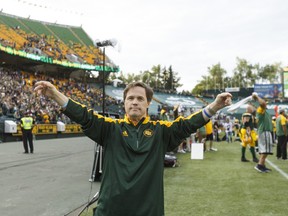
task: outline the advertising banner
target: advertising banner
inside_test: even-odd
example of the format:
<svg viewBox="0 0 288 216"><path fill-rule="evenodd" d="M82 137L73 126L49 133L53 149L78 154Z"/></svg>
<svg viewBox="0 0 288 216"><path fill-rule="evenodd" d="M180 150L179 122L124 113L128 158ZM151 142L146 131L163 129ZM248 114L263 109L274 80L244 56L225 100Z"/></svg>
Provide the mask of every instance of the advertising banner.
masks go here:
<svg viewBox="0 0 288 216"><path fill-rule="evenodd" d="M282 98L283 96L283 85L281 84L255 84L254 87L254 92L258 93L259 96L263 98L271 98L269 99L278 98Z"/></svg>

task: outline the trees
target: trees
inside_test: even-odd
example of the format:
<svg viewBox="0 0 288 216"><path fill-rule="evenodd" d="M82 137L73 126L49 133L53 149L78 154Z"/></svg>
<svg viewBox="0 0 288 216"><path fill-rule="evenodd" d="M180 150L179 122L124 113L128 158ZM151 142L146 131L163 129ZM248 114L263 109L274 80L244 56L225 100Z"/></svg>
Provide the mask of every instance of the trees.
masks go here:
<svg viewBox="0 0 288 216"><path fill-rule="evenodd" d="M230 87L249 88L253 87L256 83L260 84L269 83L281 83L281 75L282 71L281 64L277 63L270 65L261 66L258 64L250 64L247 60L236 57L236 66L232 72L232 76L226 76L227 71L221 67L220 63L216 64L211 66L213 67L208 67L208 76L203 76L198 85L196 85L192 91L193 94L201 94L205 91L210 90L225 91L225 88Z"/></svg>
<svg viewBox="0 0 288 216"><path fill-rule="evenodd" d="M237 58L236 68L233 70L233 74L232 79L234 85L233 86L241 88L242 87L252 87L255 83L257 75L257 65L255 65L249 64L247 60L243 59Z"/></svg>
<svg viewBox="0 0 288 216"><path fill-rule="evenodd" d="M228 76L228 72L222 67L220 63L207 68L208 72L208 75L203 75L196 86L190 91L194 94L197 95L209 90L213 90L214 92L218 92L225 91L225 88L232 87L236 87L243 88L253 87L257 83L281 83L281 74L282 72L281 63L277 63L269 65L261 66L257 63L258 64L253 64L249 62L245 59L236 57L236 66L231 72L232 76ZM158 90L176 91L177 88L182 86L180 81L181 79L176 71L173 70L172 66L169 66L168 69L159 64L154 66L149 70L141 71L138 74L134 73L128 73L124 75L122 71L118 77L126 84L135 81L142 81L150 85L153 89ZM112 77L116 78L115 73Z"/></svg>
<svg viewBox="0 0 288 216"><path fill-rule="evenodd" d="M161 65L156 65L151 68L151 70L142 71L141 70L139 74L129 73L128 72L125 76L122 71L118 77L118 79L122 80L125 84L135 81L141 81L150 85L153 89L158 90L176 91L177 88L183 86L180 82L180 77L179 77L177 72L175 72L172 68L172 66L169 66L168 71L165 66L162 69ZM117 78L115 74L112 74L110 78L110 79L114 78L113 79Z"/></svg>
<svg viewBox="0 0 288 216"><path fill-rule="evenodd" d="M196 95L201 94L206 90L206 91L209 90L214 89L215 91L224 88L224 80L226 79L227 82L228 78L224 76L228 73L227 72L226 70L222 68L220 63L219 63L215 65L212 65L212 67L208 67L208 76L202 76L202 80L200 80L200 82L192 91L192 93Z"/></svg>

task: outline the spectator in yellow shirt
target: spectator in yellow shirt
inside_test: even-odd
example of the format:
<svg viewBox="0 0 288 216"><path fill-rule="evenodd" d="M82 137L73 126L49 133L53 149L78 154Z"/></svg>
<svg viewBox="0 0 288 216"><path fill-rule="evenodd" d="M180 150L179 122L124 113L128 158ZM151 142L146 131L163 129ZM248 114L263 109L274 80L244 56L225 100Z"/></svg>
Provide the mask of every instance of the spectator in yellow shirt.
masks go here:
<svg viewBox="0 0 288 216"><path fill-rule="evenodd" d="M273 142L275 145L277 137L276 134L276 116L273 116L272 119L272 123L273 129L272 136Z"/></svg>
<svg viewBox="0 0 288 216"><path fill-rule="evenodd" d="M217 151L217 149L215 148L213 148L213 124L211 120L212 119L210 119L205 126L206 130L206 141L209 141L209 146L208 151Z"/></svg>

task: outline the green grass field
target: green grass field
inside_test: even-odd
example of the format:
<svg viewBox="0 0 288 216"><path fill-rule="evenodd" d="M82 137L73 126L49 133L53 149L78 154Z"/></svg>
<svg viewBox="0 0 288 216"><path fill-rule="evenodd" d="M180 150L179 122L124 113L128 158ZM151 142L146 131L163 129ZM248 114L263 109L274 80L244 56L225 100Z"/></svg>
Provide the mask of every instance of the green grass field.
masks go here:
<svg viewBox="0 0 288 216"><path fill-rule="evenodd" d="M273 169L271 173L259 173L254 169L255 163L251 162L245 163L240 161L241 151L239 142L232 143L220 142L213 145L219 150L216 152L206 152L204 155L204 160L190 160L190 153L182 154L177 154L178 159L180 166L175 168L165 168L164 175L165 197L165 215L168 216L250 216L284 216L288 215L288 179L282 175L267 163L266 166ZM276 160L276 155L268 156L269 160L283 171L288 174L288 161ZM84 212L81 216L92 216L92 211ZM247 159L251 159L251 153L247 148L246 155Z"/></svg>
<svg viewBox="0 0 288 216"><path fill-rule="evenodd" d="M274 169L271 173L259 173L254 169L255 163L251 162L246 163L240 162L241 152L239 142L232 143L221 142L213 144L219 150L216 152L206 152L204 155L204 160L190 160L190 154L178 154L178 159L181 167L165 169L164 175L165 177L165 208L166 216L189 216L193 215L198 216L210 215L245 216L269 216L267 215L280 216L288 215L288 210L287 206L288 200L288 179ZM268 160L276 165L286 173L288 173L288 161L277 161L275 155L268 156ZM247 159L251 159L251 153L247 148L246 155ZM267 162L266 167L272 168Z"/></svg>

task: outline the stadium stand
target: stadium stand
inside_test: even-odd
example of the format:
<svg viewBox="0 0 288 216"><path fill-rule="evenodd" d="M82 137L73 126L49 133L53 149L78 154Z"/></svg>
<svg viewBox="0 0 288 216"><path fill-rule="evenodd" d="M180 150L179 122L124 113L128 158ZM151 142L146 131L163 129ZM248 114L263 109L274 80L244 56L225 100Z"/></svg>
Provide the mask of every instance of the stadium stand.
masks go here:
<svg viewBox="0 0 288 216"><path fill-rule="evenodd" d="M19 121L23 114L27 111L34 116L37 123L34 133L38 137L49 135L59 136L56 126L57 121L65 122L66 127L66 131L59 135L82 133L80 126L75 124L59 112L59 107L55 104L42 97L36 97L33 88L35 82L39 80L47 80L51 82L65 94L92 109L98 112L102 111L103 94L101 89L93 87L93 84L102 81L103 73L99 73L99 76L95 78L90 78L88 72L91 70L103 71L103 54L99 48L95 47L93 41L84 30L80 27L61 25L38 21L7 14L0 12L0 59L1 63L0 74L1 75L0 86L1 93L0 98L0 141L12 139L16 140L21 138L21 131L19 125ZM113 112L122 113L123 106L121 102L107 95L105 98L106 113L111 113ZM18 124L17 129L17 133L7 135L4 131L4 122L9 119L14 121ZM109 76L109 72L116 72L120 69L105 55L105 77Z"/></svg>
<svg viewBox="0 0 288 216"><path fill-rule="evenodd" d="M103 54L98 48L94 46L92 40L81 27L62 25L38 21L6 14L1 12L0 15L0 26L1 32L0 36L2 45L12 47L18 50L24 50L31 53L38 54L60 60L67 60L71 62L83 64L98 65L103 62ZM114 70L115 65L110 58L106 55L106 64Z"/></svg>

